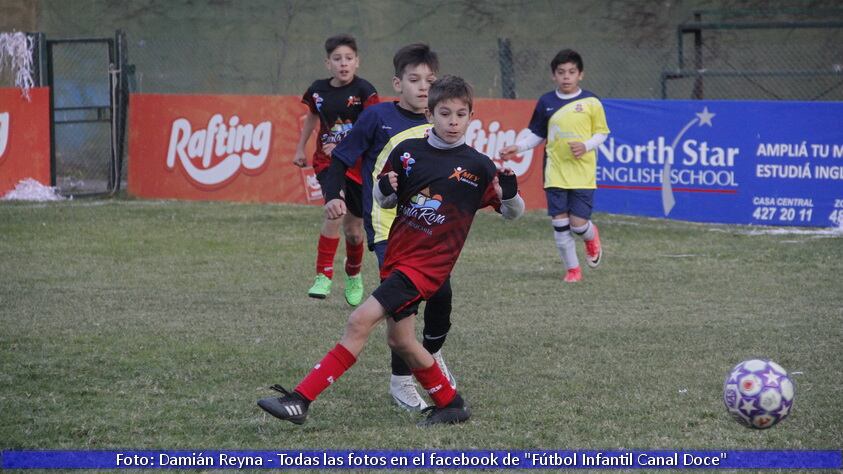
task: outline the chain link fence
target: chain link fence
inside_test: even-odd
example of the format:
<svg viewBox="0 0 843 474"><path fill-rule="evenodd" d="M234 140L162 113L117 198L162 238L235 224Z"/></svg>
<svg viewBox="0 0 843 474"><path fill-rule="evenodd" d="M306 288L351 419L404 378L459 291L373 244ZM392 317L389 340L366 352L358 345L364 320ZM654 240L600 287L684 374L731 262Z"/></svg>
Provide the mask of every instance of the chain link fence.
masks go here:
<svg viewBox="0 0 843 474"><path fill-rule="evenodd" d="M110 190L109 178L112 165L111 135L112 131L111 114L111 96L112 90L109 73L110 56L108 42L99 41L95 42L71 42L50 44L50 56L52 61L54 144L55 168L55 184L63 194L81 194L104 193Z"/></svg>
<svg viewBox="0 0 843 474"><path fill-rule="evenodd" d="M740 29L727 22L702 24L698 40L693 33L679 34L679 28L661 36L673 39L657 45L631 42L568 44L583 55L585 66L584 87L605 98L674 99L843 100L843 27L842 12L839 22L827 21L820 26L810 28L796 21L766 27L762 21ZM301 94L314 79L327 77L321 44L250 38L242 42L187 38L130 38L130 62L136 66L133 87L136 92L156 93L260 94ZM552 88L549 62L562 45L526 44L504 38L495 41L466 43L456 47L431 46L439 53L442 73L462 75L472 83L480 97L533 99ZM382 95L391 95L392 56L400 45L368 44L365 38L358 37L361 59L360 75L374 84ZM697 23L687 22L685 27L694 27Z"/></svg>

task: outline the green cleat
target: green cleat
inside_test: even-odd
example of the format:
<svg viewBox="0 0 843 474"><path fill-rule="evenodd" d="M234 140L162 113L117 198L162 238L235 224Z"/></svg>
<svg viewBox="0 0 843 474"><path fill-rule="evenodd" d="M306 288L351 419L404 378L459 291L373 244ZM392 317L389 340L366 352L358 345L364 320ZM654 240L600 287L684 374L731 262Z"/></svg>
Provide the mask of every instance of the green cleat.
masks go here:
<svg viewBox="0 0 843 474"><path fill-rule="evenodd" d="M319 299L325 299L330 293L332 284L332 280L323 274L319 273L316 277L313 285L308 291L308 296Z"/></svg>
<svg viewBox="0 0 843 474"><path fill-rule="evenodd" d="M356 306L360 304L364 295L364 291L362 279L362 275L360 274L353 276L346 276L345 285L345 298L348 304L352 306Z"/></svg>

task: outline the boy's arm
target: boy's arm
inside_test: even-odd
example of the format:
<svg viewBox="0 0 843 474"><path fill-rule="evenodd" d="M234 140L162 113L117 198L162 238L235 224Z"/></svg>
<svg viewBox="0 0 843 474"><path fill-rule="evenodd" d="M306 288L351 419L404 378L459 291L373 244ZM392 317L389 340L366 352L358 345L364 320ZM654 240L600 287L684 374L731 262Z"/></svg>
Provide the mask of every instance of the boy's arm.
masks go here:
<svg viewBox="0 0 843 474"><path fill-rule="evenodd" d="M348 168L341 160L335 159L331 159L329 167L324 172L322 191L326 202L324 208L327 218L332 220L344 216L346 212L345 201L340 195L344 180L345 174Z"/></svg>
<svg viewBox="0 0 843 474"><path fill-rule="evenodd" d="M521 153L531 149L541 144L546 139L547 119L543 107L541 98L537 103L532 115L527 129L527 133L523 133L517 142L513 145L502 148L499 155L503 159L507 159L513 154Z"/></svg>
<svg viewBox="0 0 843 474"><path fill-rule="evenodd" d="M503 219L513 220L523 215L525 207L524 201L518 193L517 177L511 169L507 168L503 168L496 173L494 179L489 185L483 197L481 207L491 206L502 215Z"/></svg>
<svg viewBox="0 0 843 474"><path fill-rule="evenodd" d="M500 198L501 202L500 211L503 218L509 220L513 220L518 218L524 213L525 205L523 200L518 193L517 177L511 169L507 168L503 168L497 175L498 185L501 191Z"/></svg>
<svg viewBox="0 0 843 474"><path fill-rule="evenodd" d="M583 142L569 142L569 145L575 157L579 158L586 153L595 149L606 140L610 131L607 125L604 111L601 103L598 101L590 110L593 134L590 138Z"/></svg>
<svg viewBox="0 0 843 474"><path fill-rule="evenodd" d="M373 196L381 208L386 209L394 208L397 206L398 196L396 192L398 187L398 183L397 172L391 171L381 176L373 190Z"/></svg>
<svg viewBox="0 0 843 474"><path fill-rule="evenodd" d="M305 150L306 144L312 134L315 127L319 120L318 116L309 110L305 118L297 145L293 161L293 164L299 167L305 167L307 164L307 160L305 154Z"/></svg>
<svg viewBox="0 0 843 474"><path fill-rule="evenodd" d="M393 150L385 163L380 177L373 190L373 196L381 208L389 209L397 207L398 197L397 193L398 185L398 176L394 169L393 161L398 154Z"/></svg>
<svg viewBox="0 0 843 474"><path fill-rule="evenodd" d="M354 166L358 158L364 155L374 142L378 127L379 120L377 114L370 109L366 109L360 115L350 131L336 147L332 151L332 161L341 161L345 164L347 168Z"/></svg>
<svg viewBox="0 0 843 474"><path fill-rule="evenodd" d="M332 151L330 166L326 169L322 191L326 201L324 208L328 219L335 219L344 215L346 211L345 202L340 196L345 174L348 168L354 166L357 159L363 155L373 142L377 128L378 119L376 113L365 109L349 133Z"/></svg>

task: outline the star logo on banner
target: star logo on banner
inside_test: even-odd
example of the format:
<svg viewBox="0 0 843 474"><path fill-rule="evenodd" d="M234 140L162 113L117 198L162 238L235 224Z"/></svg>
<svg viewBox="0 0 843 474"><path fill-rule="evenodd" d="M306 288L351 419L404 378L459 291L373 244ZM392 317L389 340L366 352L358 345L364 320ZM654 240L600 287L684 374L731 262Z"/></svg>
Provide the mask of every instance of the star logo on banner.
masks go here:
<svg viewBox="0 0 843 474"><path fill-rule="evenodd" d="M699 119L699 126L707 125L711 127L713 126L712 119L716 114L709 112L706 105L701 113L695 113Z"/></svg>

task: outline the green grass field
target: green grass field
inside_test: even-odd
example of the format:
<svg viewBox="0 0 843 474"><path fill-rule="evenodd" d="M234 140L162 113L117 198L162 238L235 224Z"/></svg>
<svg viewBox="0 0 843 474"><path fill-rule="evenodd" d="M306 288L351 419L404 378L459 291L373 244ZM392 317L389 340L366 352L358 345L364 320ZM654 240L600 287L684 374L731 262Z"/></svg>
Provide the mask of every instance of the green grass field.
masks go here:
<svg viewBox="0 0 843 474"><path fill-rule="evenodd" d="M417 416L395 408L387 392L389 369L384 327L378 329L356 365L312 406L309 422L300 427L265 416L254 403L276 382L291 388L338 339L350 310L343 300L341 278L327 301L308 299L321 210L312 206L80 200L49 204L1 203L0 213L0 448L85 449L126 448L193 449L448 449L658 449L840 449L843 445L843 239L829 235L752 233L759 228L705 225L597 214L606 253L603 267L585 272L582 284L565 285L546 216L534 211L513 224L488 213L479 215L454 274L454 325L443 353L475 415L466 425L416 429ZM784 423L764 432L742 428L727 415L721 400L723 377L734 364L750 357L770 357L792 372L797 387L794 413ZM375 257L367 252L364 265L368 291L376 280Z"/></svg>

